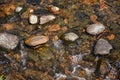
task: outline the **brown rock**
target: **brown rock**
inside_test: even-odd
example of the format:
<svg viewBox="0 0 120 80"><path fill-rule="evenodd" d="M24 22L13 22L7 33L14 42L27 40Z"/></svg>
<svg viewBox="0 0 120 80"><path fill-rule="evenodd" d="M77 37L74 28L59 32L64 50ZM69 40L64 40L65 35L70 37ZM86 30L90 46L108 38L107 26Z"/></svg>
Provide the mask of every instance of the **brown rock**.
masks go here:
<svg viewBox="0 0 120 80"><path fill-rule="evenodd" d="M32 36L26 40L25 41L26 44L30 46L35 46L46 43L49 39L49 37L48 36L38 35L36 36Z"/></svg>
<svg viewBox="0 0 120 80"><path fill-rule="evenodd" d="M52 32L52 31L56 31L60 30L60 26L57 24L53 25L50 25L48 30Z"/></svg>
<svg viewBox="0 0 120 80"><path fill-rule="evenodd" d="M6 23L8 24L3 24L3 28L5 28L5 30L12 30L14 28L14 24L12 23Z"/></svg>

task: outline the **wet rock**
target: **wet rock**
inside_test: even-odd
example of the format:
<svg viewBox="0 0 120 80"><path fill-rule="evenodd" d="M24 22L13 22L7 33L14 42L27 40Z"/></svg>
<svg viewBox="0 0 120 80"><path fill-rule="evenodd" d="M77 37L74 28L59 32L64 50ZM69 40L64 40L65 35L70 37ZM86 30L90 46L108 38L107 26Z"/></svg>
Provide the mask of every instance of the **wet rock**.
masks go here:
<svg viewBox="0 0 120 80"><path fill-rule="evenodd" d="M40 17L40 24L44 24L53 20L56 18L54 15L44 15Z"/></svg>
<svg viewBox="0 0 120 80"><path fill-rule="evenodd" d="M96 44L95 46L95 50L94 53L97 54L103 55L108 54L109 54L111 49L113 48L111 44L106 40L102 39L99 39Z"/></svg>
<svg viewBox="0 0 120 80"><path fill-rule="evenodd" d="M58 13L60 9L59 8L59 7L51 5L49 7L50 11L54 13Z"/></svg>
<svg viewBox="0 0 120 80"><path fill-rule="evenodd" d="M71 32L64 34L64 39L67 41L72 41L72 42L79 38L80 37L76 34L72 32Z"/></svg>
<svg viewBox="0 0 120 80"><path fill-rule="evenodd" d="M29 20L30 23L32 24L36 24L38 21L38 17L35 15L30 15Z"/></svg>
<svg viewBox="0 0 120 80"><path fill-rule="evenodd" d="M51 33L52 32L60 30L60 25L56 24L52 25L50 25L48 29Z"/></svg>
<svg viewBox="0 0 120 80"><path fill-rule="evenodd" d="M19 12L24 8L20 7L17 7L15 11L18 12Z"/></svg>
<svg viewBox="0 0 120 80"><path fill-rule="evenodd" d="M0 46L7 49L12 49L16 48L16 47L18 44L19 40L17 36L15 35L10 34L6 33L0 33Z"/></svg>
<svg viewBox="0 0 120 80"><path fill-rule="evenodd" d="M88 31L86 32L92 35L96 35L101 33L105 30L105 26L103 24L99 23L94 23L96 24L92 24L88 26L86 31Z"/></svg>
<svg viewBox="0 0 120 80"><path fill-rule="evenodd" d="M49 39L49 37L48 36L38 35L37 36L33 36L29 38L25 41L26 44L30 46L35 46L46 43Z"/></svg>

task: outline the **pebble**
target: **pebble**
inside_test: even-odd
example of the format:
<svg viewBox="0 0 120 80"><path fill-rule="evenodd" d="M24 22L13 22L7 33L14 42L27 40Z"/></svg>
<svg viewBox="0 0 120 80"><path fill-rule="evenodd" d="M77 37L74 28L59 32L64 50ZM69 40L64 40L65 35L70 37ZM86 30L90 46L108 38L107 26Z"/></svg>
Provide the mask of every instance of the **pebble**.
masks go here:
<svg viewBox="0 0 120 80"><path fill-rule="evenodd" d="M10 50L15 49L19 42L19 40L17 36L12 34L7 33L3 32L5 33L0 33L0 46L7 49L12 49Z"/></svg>
<svg viewBox="0 0 120 80"><path fill-rule="evenodd" d="M31 16L30 14L29 21L31 24L36 24L38 21L38 17L37 16L32 14Z"/></svg>
<svg viewBox="0 0 120 80"><path fill-rule="evenodd" d="M103 24L99 23L94 23L96 24L92 24L88 26L86 31L88 31L86 32L92 35L96 35L101 33L105 30L105 26Z"/></svg>
<svg viewBox="0 0 120 80"><path fill-rule="evenodd" d="M79 38L80 37L76 34L72 32L68 32L70 33L66 33L64 36L64 39L68 41L72 41L72 42Z"/></svg>
<svg viewBox="0 0 120 80"><path fill-rule="evenodd" d="M103 55L111 53L110 52L110 51L113 47L112 46L107 40L103 39L99 39L96 44L95 46L95 50L94 53L97 54Z"/></svg>
<svg viewBox="0 0 120 80"><path fill-rule="evenodd" d="M53 20L56 18L54 15L44 15L40 17L40 24L44 24Z"/></svg>
<svg viewBox="0 0 120 80"><path fill-rule="evenodd" d="M19 6L20 7L17 7L15 11L18 12L20 12L23 8Z"/></svg>
<svg viewBox="0 0 120 80"><path fill-rule="evenodd" d="M60 12L58 11L60 10L59 7L51 5L50 6L50 11L54 13Z"/></svg>
<svg viewBox="0 0 120 80"><path fill-rule="evenodd" d="M29 46L35 46L46 43L47 41L48 43L49 37L48 36L38 35L36 36L32 36L29 38L25 40L25 43Z"/></svg>

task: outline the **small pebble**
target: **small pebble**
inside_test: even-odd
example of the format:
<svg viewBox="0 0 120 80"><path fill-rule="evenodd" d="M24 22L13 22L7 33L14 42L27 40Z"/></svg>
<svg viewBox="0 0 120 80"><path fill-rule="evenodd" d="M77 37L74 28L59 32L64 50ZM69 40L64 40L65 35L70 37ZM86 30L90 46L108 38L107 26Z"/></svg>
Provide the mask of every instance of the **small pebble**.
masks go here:
<svg viewBox="0 0 120 80"><path fill-rule="evenodd" d="M68 41L74 41L80 37L76 34L72 32L68 32L70 33L66 33L64 36L64 39Z"/></svg>
<svg viewBox="0 0 120 80"><path fill-rule="evenodd" d="M88 26L86 31L90 34L92 35L96 35L101 33L105 30L105 26L103 24L99 23L94 23L96 24L92 24Z"/></svg>
<svg viewBox="0 0 120 80"><path fill-rule="evenodd" d="M29 38L26 40L25 41L26 44L30 46L35 46L46 43L47 41L48 43L49 37L47 36L40 35L38 36L33 36Z"/></svg>
<svg viewBox="0 0 120 80"><path fill-rule="evenodd" d="M60 10L59 7L51 5L50 6L50 11L54 13L60 12L58 11Z"/></svg>
<svg viewBox="0 0 120 80"><path fill-rule="evenodd" d="M45 16L41 16L40 19L40 24L44 24L53 20L56 18L54 15L43 15Z"/></svg>
<svg viewBox="0 0 120 80"><path fill-rule="evenodd" d="M5 33L0 33L0 46L7 49L12 49L16 48L17 44L18 46L19 41L18 37L15 35L7 33L3 32Z"/></svg>
<svg viewBox="0 0 120 80"><path fill-rule="evenodd" d="M18 12L19 12L24 8L20 7L17 7L15 11Z"/></svg>
<svg viewBox="0 0 120 80"><path fill-rule="evenodd" d="M36 24L38 21L38 17L35 15L30 15L29 20L30 23L32 24Z"/></svg>
<svg viewBox="0 0 120 80"><path fill-rule="evenodd" d="M108 54L109 54L111 49L113 48L111 44L106 40L102 39L99 39L96 44L95 46L95 50L94 53L97 54L103 55Z"/></svg>

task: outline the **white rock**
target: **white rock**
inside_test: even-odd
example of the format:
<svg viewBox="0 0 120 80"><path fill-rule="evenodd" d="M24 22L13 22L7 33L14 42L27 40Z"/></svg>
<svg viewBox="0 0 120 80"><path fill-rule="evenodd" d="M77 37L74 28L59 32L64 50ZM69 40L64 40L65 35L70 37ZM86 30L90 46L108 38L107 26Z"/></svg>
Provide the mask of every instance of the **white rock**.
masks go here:
<svg viewBox="0 0 120 80"><path fill-rule="evenodd" d="M70 33L66 33L64 36L64 39L70 41L74 41L80 37L76 34L72 32L68 32Z"/></svg>
<svg viewBox="0 0 120 80"><path fill-rule="evenodd" d="M102 39L99 39L96 44L95 46L95 50L94 53L97 54L103 55L108 54L109 54L111 49L113 48L111 44L106 40Z"/></svg>
<svg viewBox="0 0 120 80"><path fill-rule="evenodd" d="M15 35L10 34L6 33L0 33L0 46L7 49L12 49L16 48L17 44L18 46L19 41L18 37Z"/></svg>
<svg viewBox="0 0 120 80"><path fill-rule="evenodd" d="M38 21L38 17L35 15L30 15L29 20L30 23L32 24L36 24Z"/></svg>
<svg viewBox="0 0 120 80"><path fill-rule="evenodd" d="M97 24L92 24L88 26L86 31L90 34L95 35L102 33L105 29L105 26L104 25L100 23L95 23Z"/></svg>
<svg viewBox="0 0 120 80"><path fill-rule="evenodd" d="M18 12L20 12L23 8L19 6L20 7L17 7L15 11Z"/></svg>
<svg viewBox="0 0 120 80"><path fill-rule="evenodd" d="M50 7L51 12L55 12L54 13L59 11L60 10L59 7L53 6Z"/></svg>
<svg viewBox="0 0 120 80"><path fill-rule="evenodd" d="M40 24L44 24L55 19L56 17L53 15L44 15L40 17Z"/></svg>

